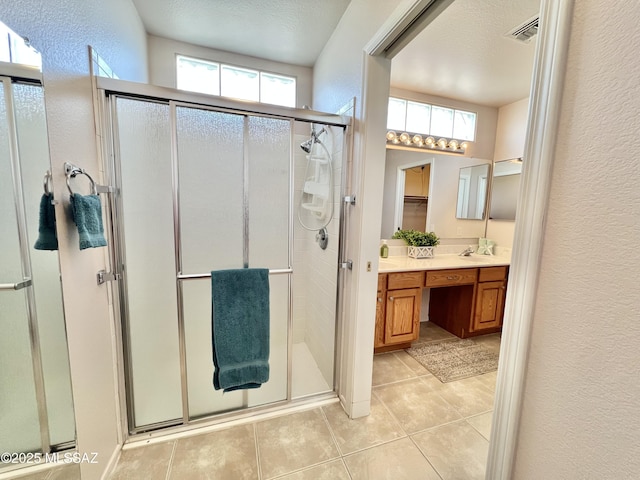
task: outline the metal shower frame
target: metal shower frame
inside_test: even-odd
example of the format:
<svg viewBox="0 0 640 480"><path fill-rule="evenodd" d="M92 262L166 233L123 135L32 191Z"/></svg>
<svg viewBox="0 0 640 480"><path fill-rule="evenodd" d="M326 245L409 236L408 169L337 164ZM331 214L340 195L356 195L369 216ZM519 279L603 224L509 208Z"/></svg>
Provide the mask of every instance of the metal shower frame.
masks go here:
<svg viewBox="0 0 640 480"><path fill-rule="evenodd" d="M347 187L351 136L351 117L328 114L307 109L298 109L258 103L236 101L225 98L186 92L174 89L101 77L96 77L97 119L103 133L102 155L105 178L110 186L120 185L121 177L118 146L117 119L113 98L123 98L161 103L170 106L173 217L176 276L178 329L181 383L182 418L134 428L133 407L132 366L128 356L131 350L127 342L128 320L127 287L124 272L125 259L122 209L118 192L111 196L105 212L108 219L109 259L111 265L112 295L115 316L119 316L118 340L121 356L119 389L127 394L121 396L121 408L128 413L122 416L122 428L125 437L133 441L155 435L162 435L190 429L195 424L214 424L282 408L293 403L304 403L336 397L342 336L341 331L342 303L345 269L352 263L345 258L346 224L352 197L343 197ZM249 115L289 121L291 126L290 144L288 268L270 270L270 275L286 274L289 278L289 299L287 325L287 399L248 408L245 394L244 401L245 408L190 420L188 398L186 360L186 343L182 296L182 285L184 281L209 278L211 273L185 274L181 272L180 208L179 200L176 107L195 108L244 116L245 134ZM296 121L343 128L340 235L338 249L338 266L333 391L297 400L291 399L292 367L292 306L291 283L293 270L294 202L294 151L299 147L294 141L293 126ZM243 265L247 267L249 258L248 165L248 148L245 142L243 153Z"/></svg>

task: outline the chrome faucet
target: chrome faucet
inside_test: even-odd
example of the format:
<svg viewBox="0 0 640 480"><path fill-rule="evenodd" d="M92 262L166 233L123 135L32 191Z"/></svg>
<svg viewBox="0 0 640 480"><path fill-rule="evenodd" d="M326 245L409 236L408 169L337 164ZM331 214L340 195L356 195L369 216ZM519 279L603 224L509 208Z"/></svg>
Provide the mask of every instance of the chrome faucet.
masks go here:
<svg viewBox="0 0 640 480"><path fill-rule="evenodd" d="M469 246L458 255L461 256L469 256L475 251L474 247L470 246Z"/></svg>

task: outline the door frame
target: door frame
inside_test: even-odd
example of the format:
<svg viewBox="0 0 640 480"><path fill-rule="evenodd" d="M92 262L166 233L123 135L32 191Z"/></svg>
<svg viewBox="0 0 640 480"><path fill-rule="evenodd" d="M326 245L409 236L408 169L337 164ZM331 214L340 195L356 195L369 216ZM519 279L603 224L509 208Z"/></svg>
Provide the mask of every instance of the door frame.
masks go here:
<svg viewBox="0 0 640 480"><path fill-rule="evenodd" d="M529 102L529 110L524 153L524 162L517 213L508 291L505 306L505 315L495 397L494 411L486 474L488 480L509 480L513 471L522 404L529 346L539 273L545 220L553 165L573 5L573 0L541 0L540 21ZM364 49L369 58L390 59L451 4L453 0L414 0L401 3ZM390 74L390 62L375 62L379 67L374 76L366 59L363 71L363 110L367 111L370 94L389 84ZM386 69L387 77L381 74L380 68Z"/></svg>

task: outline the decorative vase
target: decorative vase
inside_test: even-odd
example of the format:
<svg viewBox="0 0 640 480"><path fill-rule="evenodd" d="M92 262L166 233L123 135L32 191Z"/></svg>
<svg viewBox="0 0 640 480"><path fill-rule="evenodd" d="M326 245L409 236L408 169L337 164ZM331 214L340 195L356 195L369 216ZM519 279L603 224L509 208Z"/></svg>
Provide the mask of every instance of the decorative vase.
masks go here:
<svg viewBox="0 0 640 480"><path fill-rule="evenodd" d="M434 254L434 246L408 246L408 256L416 259L433 258Z"/></svg>

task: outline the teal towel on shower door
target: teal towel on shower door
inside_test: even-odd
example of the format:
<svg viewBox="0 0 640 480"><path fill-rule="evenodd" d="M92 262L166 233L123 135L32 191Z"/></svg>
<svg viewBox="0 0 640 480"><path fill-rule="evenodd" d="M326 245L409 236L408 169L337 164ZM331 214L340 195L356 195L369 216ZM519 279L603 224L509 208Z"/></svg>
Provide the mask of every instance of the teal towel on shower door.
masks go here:
<svg viewBox="0 0 640 480"><path fill-rule="evenodd" d="M78 229L79 237L79 246L80 250L90 248L106 246L107 244L104 234L102 219L102 212L100 198L96 195L88 195L84 196L76 193L70 196L73 218Z"/></svg>
<svg viewBox="0 0 640 480"><path fill-rule="evenodd" d="M226 392L241 389L258 388L269 379L269 341L270 321L269 298L269 269L247 269L211 271L212 297L212 339L214 371L213 380L214 388Z"/></svg>
<svg viewBox="0 0 640 480"><path fill-rule="evenodd" d="M56 229L55 207L52 203L53 199L53 195L45 193L41 198L39 210L39 216L38 237L33 247L38 250L58 250L58 243Z"/></svg>

